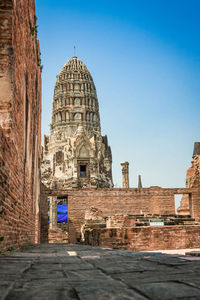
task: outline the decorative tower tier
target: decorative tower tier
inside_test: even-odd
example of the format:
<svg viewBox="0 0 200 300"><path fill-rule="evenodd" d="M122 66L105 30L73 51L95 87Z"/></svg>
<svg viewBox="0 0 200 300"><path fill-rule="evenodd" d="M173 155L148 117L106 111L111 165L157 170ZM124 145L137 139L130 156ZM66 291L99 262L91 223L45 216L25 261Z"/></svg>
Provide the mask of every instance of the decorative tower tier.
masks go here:
<svg viewBox="0 0 200 300"><path fill-rule="evenodd" d="M44 143L42 159L42 182L47 186L51 188L62 188L101 187L113 187L112 176L112 155L110 146L108 144L107 136L102 137L100 123L99 108L95 85L89 72L83 62L74 56L63 67L57 77L54 92L51 131L50 136L44 136Z"/></svg>

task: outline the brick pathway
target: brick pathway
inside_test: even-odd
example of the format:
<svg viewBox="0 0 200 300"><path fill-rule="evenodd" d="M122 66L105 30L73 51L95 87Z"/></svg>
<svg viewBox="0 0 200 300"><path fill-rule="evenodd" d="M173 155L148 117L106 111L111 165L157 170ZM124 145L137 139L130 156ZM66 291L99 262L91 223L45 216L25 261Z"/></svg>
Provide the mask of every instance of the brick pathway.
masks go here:
<svg viewBox="0 0 200 300"><path fill-rule="evenodd" d="M68 299L95 300L104 299L115 300L136 299L140 300L147 299L174 299L200 299L200 258L186 257L175 255L169 255L158 253L136 252L104 249L95 247L76 245L43 245L31 247L21 252L15 252L8 256L0 256L0 299L12 300L37 299L59 300Z"/></svg>

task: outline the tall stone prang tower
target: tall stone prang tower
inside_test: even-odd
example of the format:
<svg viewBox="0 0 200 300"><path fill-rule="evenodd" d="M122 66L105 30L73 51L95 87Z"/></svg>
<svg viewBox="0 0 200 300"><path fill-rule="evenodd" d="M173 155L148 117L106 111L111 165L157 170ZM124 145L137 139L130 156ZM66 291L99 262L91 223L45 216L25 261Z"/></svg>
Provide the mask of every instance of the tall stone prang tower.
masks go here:
<svg viewBox="0 0 200 300"><path fill-rule="evenodd" d="M99 111L99 106L95 86L92 77L83 62L74 56L64 65L57 77L54 92L53 103L52 120L50 136L44 136L44 145L42 153L42 181L47 187L57 189L74 188L91 187L108 188L113 187L112 174L112 155L110 146L108 144L107 136L101 136L100 118Z"/></svg>

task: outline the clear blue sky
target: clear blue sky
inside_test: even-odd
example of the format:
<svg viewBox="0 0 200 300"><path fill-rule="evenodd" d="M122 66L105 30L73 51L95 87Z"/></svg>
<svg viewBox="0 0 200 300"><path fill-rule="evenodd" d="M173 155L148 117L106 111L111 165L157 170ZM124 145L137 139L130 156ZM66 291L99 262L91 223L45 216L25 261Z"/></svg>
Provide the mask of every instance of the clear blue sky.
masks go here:
<svg viewBox="0 0 200 300"><path fill-rule="evenodd" d="M137 179L138 173L142 175L143 186L158 185L164 187L184 186L186 169L190 166L194 141L200 141L200 20L199 16L200 8L200 0L114 0L75 0L36 0L36 11L38 19L40 44L44 68L42 76L43 88L42 134L48 134L51 121L51 113L54 85L56 80L56 76L62 67L73 55L73 45L77 46L77 55L87 66L93 77L97 90L100 108L102 135L107 134L113 155L113 171L114 183L121 187L121 172L120 161L130 161L130 187L137 186Z"/></svg>

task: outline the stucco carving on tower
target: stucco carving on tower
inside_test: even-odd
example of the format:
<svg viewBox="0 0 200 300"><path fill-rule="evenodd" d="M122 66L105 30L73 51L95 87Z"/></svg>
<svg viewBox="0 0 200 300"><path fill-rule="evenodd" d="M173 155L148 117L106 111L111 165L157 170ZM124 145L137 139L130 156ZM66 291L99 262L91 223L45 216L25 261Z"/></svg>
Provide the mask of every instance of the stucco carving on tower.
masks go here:
<svg viewBox="0 0 200 300"><path fill-rule="evenodd" d="M108 144L107 136L101 136L99 108L95 85L89 72L83 62L76 57L72 57L63 67L57 77L54 92L52 118L51 131L50 136L44 136L44 145L42 155L42 182L47 186L51 188L63 188L100 187L113 187L112 176L112 155L110 146Z"/></svg>

